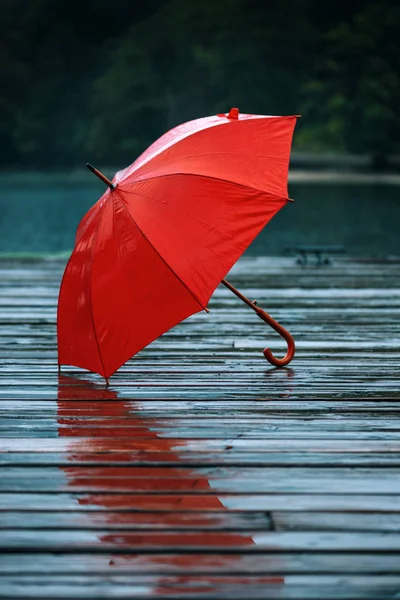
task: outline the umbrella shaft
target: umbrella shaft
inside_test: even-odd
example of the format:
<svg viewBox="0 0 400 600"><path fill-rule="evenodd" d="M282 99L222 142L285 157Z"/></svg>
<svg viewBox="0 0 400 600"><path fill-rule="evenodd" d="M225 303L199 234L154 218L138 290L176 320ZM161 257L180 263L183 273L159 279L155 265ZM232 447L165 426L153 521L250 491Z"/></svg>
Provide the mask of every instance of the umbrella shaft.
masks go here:
<svg viewBox="0 0 400 600"><path fill-rule="evenodd" d="M86 167L108 186L112 192L115 189L116 185L111 182L108 178L92 165L90 163L86 163Z"/></svg>
<svg viewBox="0 0 400 600"><path fill-rule="evenodd" d="M250 307L257 312L257 308L255 304L251 301L232 285L225 279L222 279L221 283L223 284L231 291L240 299Z"/></svg>

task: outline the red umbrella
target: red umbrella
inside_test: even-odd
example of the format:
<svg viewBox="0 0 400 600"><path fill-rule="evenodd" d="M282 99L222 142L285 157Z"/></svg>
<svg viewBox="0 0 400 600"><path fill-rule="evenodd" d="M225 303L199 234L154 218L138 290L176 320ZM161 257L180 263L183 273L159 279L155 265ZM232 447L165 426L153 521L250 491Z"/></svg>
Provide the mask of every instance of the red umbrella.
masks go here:
<svg viewBox="0 0 400 600"><path fill-rule="evenodd" d="M267 348L263 354L275 365L288 364L294 355L294 344L290 334L268 315L224 280L225 275L269 220L288 202L287 180L291 143L297 116L281 117L240 114L233 108L228 115L218 115L185 123L168 132L152 145L129 167L117 173L112 182L88 164L90 169L108 184L108 189L82 220L78 228L75 247L65 270L58 302L58 363L78 366L98 373L107 378L136 353L176 324L195 313L206 309L209 299L221 280L288 341L289 349L283 360L275 359Z"/></svg>

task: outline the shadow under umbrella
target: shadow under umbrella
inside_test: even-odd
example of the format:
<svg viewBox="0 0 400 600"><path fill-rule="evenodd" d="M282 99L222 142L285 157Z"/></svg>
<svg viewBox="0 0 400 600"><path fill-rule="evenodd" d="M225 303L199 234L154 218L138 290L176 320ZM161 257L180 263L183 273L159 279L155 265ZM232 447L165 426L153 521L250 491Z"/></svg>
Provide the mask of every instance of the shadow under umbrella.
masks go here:
<svg viewBox="0 0 400 600"><path fill-rule="evenodd" d="M109 567L114 573L119 567L142 573L152 573L153 593L168 594L200 591L216 591L217 587L233 585L268 585L280 587L285 580L279 576L250 575L246 566L245 549L255 545L252 535L235 531L223 530L222 522L227 509L214 492L208 480L201 472L184 465L184 458L180 456L179 445L184 450L185 440L160 437L157 432L157 419L142 416L135 402L119 399L113 390L98 387L84 379L59 375L57 420L59 437L70 438L66 451L70 465L61 467L66 476L68 488L74 493L79 505L88 508L84 515L103 532L97 535L99 546L105 553L110 552ZM258 572L269 558L258 557Z"/></svg>

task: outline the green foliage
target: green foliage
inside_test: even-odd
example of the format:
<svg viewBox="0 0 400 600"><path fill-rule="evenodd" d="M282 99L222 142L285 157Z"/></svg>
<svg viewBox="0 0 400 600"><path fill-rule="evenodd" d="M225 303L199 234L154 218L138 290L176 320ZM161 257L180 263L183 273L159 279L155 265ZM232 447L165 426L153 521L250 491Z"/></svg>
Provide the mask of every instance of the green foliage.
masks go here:
<svg viewBox="0 0 400 600"><path fill-rule="evenodd" d="M81 0L79 6L69 0L2 0L0 20L0 164L45 167L82 164L88 159L97 163L120 165L129 163L164 131L185 120L228 110L233 105L245 112L284 114L302 113L305 117L295 137L296 146L303 149L369 152L379 163L390 153L399 151L399 46L397 27L400 17L398 8L387 0L380 3L338 0L332 5L323 6L319 0L282 0L278 3L261 0L205 0L198 2L183 0L147 0L144 4L127 0Z"/></svg>
<svg viewBox="0 0 400 600"><path fill-rule="evenodd" d="M320 148L331 148L371 154L376 166L382 165L388 154L400 151L400 117L398 109L400 102L400 47L397 27L400 22L400 7L386 1L368 4L357 11L352 20L340 22L323 35L323 51L317 63L314 77L303 85L304 97L303 111L311 123L306 135L303 131L301 142L306 146L311 143Z"/></svg>

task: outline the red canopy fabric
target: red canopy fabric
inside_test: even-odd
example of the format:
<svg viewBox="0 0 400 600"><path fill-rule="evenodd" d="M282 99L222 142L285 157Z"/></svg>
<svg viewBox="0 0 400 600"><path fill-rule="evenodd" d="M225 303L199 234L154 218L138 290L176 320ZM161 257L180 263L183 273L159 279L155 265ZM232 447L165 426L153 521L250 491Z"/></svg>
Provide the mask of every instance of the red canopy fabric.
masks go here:
<svg viewBox="0 0 400 600"><path fill-rule="evenodd" d="M137 352L182 320L206 307L210 297L222 279L264 226L288 201L287 180L291 143L296 117L273 117L240 114L237 118L223 115L204 118L183 124L161 137L129 167L117 173L113 181L116 187L113 191L108 189L82 220L77 230L76 245L66 268L60 291L58 311L58 342L59 364L70 364L96 372L107 378Z"/></svg>

